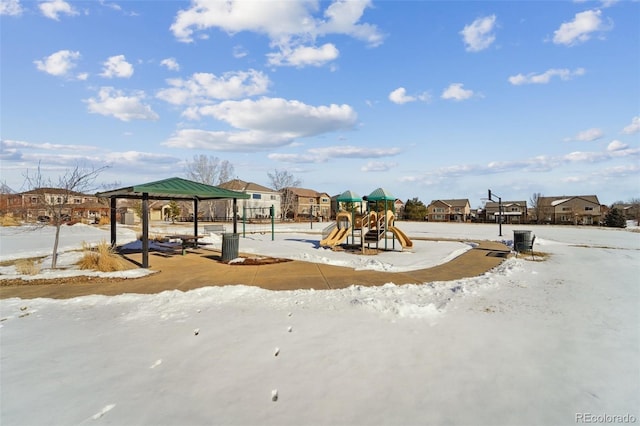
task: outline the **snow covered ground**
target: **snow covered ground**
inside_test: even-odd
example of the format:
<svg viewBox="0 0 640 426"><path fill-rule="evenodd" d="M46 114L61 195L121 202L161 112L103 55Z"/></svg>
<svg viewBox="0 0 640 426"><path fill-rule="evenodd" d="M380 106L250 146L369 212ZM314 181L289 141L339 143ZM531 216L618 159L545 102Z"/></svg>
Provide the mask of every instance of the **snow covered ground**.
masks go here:
<svg viewBox="0 0 640 426"><path fill-rule="evenodd" d="M246 286L206 287L188 292L169 291L154 295L89 296L66 300L0 300L0 424L5 425L67 424L242 425L369 425L386 424L520 425L640 422L640 234L627 230L546 226L503 226L502 238L496 225L397 223L409 237L510 240L514 229L531 229L536 235L536 250L550 254L544 263L512 258L483 276L454 281L371 288L354 286L341 290L274 292ZM286 228L281 227L273 243L268 234L241 239L240 251L317 261L343 262L345 266L364 268L351 254L335 260L316 245L320 235L308 233L309 223ZM373 268L404 270L412 264L437 264L469 244L416 241L414 253L387 252ZM25 256L50 250L47 239L27 238L7 254L5 244L12 237L2 228L1 260L15 255L23 243ZM107 234L81 237L88 242L109 238ZM121 242L136 235L118 235Z"/></svg>

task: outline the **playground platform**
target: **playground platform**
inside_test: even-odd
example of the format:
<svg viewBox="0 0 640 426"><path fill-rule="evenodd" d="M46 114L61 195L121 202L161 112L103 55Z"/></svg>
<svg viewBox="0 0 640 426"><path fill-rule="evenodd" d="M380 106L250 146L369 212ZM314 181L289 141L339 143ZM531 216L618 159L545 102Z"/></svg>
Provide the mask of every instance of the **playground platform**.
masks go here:
<svg viewBox="0 0 640 426"><path fill-rule="evenodd" d="M447 263L426 269L395 273L375 271L358 271L351 268L299 261L289 261L271 264L249 265L221 263L219 253L208 250L193 250L184 256L168 256L152 253L151 269L156 272L145 277L133 279L61 279L48 283L13 285L3 285L0 289L0 299L15 297L26 298L69 298L94 294L115 295L127 293L152 294L168 290L186 291L207 286L248 285L273 290L284 290L307 289L324 290L345 288L352 285L375 286L391 283L398 285L462 279L481 275L499 265L510 253L510 248L498 242L478 241L479 245ZM126 255L132 261L141 262L141 253Z"/></svg>

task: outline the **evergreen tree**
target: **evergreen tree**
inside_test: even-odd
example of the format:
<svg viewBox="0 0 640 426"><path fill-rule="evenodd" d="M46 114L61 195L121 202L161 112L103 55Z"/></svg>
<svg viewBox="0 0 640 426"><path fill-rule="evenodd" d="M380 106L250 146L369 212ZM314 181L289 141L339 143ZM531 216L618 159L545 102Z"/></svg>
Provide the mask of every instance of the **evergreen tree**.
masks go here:
<svg viewBox="0 0 640 426"><path fill-rule="evenodd" d="M617 208L612 208L606 215L604 221L605 226L610 227L626 228L626 219L623 213Z"/></svg>
<svg viewBox="0 0 640 426"><path fill-rule="evenodd" d="M427 215L427 208L422 201L421 201L416 197L405 202L404 213L404 218L407 220L424 220Z"/></svg>

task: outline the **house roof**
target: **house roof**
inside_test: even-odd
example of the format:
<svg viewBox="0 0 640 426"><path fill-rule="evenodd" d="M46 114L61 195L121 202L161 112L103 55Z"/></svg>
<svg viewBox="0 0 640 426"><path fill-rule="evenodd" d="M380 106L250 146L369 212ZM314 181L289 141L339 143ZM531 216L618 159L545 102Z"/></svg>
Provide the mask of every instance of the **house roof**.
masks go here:
<svg viewBox="0 0 640 426"><path fill-rule="evenodd" d="M234 179L232 180L218 185L218 187L231 190L243 192L277 192L272 189L252 182L248 182L238 179Z"/></svg>
<svg viewBox="0 0 640 426"><path fill-rule="evenodd" d="M538 201L539 205L544 206L552 206L554 207L560 204L564 203L568 201L576 198L585 200L585 201L600 205L600 203L596 195L588 195L570 196L562 195L564 196L559 196L539 197Z"/></svg>
<svg viewBox="0 0 640 426"><path fill-rule="evenodd" d="M300 197L312 197L314 198L327 193L320 193L314 190L296 187L288 187L285 189Z"/></svg>
<svg viewBox="0 0 640 426"><path fill-rule="evenodd" d="M432 200L430 204L434 204L438 202L441 202L449 206L454 207L464 207L468 204L470 204L468 199L450 199L446 200Z"/></svg>
<svg viewBox="0 0 640 426"><path fill-rule="evenodd" d="M204 184L176 177L158 181L97 193L96 196L101 197L132 198L142 198L144 194L148 194L149 199L176 199L190 200L197 199L201 200L214 199L248 199L250 195L239 192Z"/></svg>

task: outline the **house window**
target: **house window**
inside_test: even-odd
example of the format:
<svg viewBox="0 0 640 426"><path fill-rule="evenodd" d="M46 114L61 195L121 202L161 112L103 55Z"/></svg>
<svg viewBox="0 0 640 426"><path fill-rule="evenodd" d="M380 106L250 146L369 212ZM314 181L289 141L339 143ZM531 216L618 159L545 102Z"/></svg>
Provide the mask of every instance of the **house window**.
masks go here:
<svg viewBox="0 0 640 426"><path fill-rule="evenodd" d="M57 197L56 199L56 203L61 204L62 202L62 197Z"/></svg>
<svg viewBox="0 0 640 426"><path fill-rule="evenodd" d="M519 210L519 208L517 207L511 207L510 210L512 212L518 212Z"/></svg>
<svg viewBox="0 0 640 426"><path fill-rule="evenodd" d="M321 202L323 203L327 203L330 201L326 198L322 198Z"/></svg>
<svg viewBox="0 0 640 426"><path fill-rule="evenodd" d="M37 203L38 201L38 197L31 197L31 203Z"/></svg>
<svg viewBox="0 0 640 426"><path fill-rule="evenodd" d="M571 221L571 218L570 217L565 215L561 215L560 220L563 222L567 222Z"/></svg>
<svg viewBox="0 0 640 426"><path fill-rule="evenodd" d="M442 215L436 214L438 215L434 215L434 219L437 220L443 220L444 218L444 216Z"/></svg>
<svg viewBox="0 0 640 426"><path fill-rule="evenodd" d="M270 195L270 200L276 200L276 196L274 195Z"/></svg>
<svg viewBox="0 0 640 426"><path fill-rule="evenodd" d="M261 194L254 194L256 193L252 194L252 198L255 199L261 199Z"/></svg>
<svg viewBox="0 0 640 426"><path fill-rule="evenodd" d="M315 203L315 199L311 198L309 200L310 205L311 204Z"/></svg>
<svg viewBox="0 0 640 426"><path fill-rule="evenodd" d="M592 211L595 209L591 206L585 206L585 211Z"/></svg>
<svg viewBox="0 0 640 426"><path fill-rule="evenodd" d="M453 210L456 212L460 212L460 208L458 207L457 207Z"/></svg>
<svg viewBox="0 0 640 426"><path fill-rule="evenodd" d="M77 204L81 204L82 202L82 200L78 198L76 198L75 200L74 198L74 203Z"/></svg>
<svg viewBox="0 0 640 426"><path fill-rule="evenodd" d="M563 206L562 211L570 211L571 209L571 207L564 207Z"/></svg>
<svg viewBox="0 0 640 426"><path fill-rule="evenodd" d="M444 208L434 208L434 212L437 213L444 213Z"/></svg>

